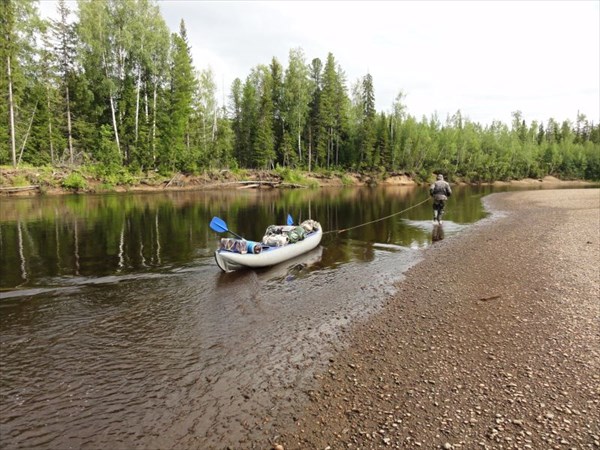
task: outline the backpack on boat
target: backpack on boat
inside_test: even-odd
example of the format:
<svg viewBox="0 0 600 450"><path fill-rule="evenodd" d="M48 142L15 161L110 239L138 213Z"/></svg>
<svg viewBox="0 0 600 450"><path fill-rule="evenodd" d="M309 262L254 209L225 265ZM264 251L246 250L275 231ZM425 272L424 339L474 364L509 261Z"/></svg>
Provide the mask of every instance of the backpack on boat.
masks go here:
<svg viewBox="0 0 600 450"><path fill-rule="evenodd" d="M305 229L301 226L296 226L288 225L290 226L270 225L267 229L265 235L263 236L262 243L269 246L280 246L288 244L292 244L304 239L306 234Z"/></svg>

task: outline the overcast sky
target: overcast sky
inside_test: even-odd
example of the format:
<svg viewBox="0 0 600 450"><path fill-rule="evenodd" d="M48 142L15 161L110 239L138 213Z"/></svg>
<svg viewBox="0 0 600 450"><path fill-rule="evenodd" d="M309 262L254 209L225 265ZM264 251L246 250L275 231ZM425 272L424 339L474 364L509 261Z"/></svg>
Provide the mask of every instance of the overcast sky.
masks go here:
<svg viewBox="0 0 600 450"><path fill-rule="evenodd" d="M289 49L301 47L308 63L318 56L324 63L330 51L347 75L348 87L369 72L373 77L377 110L390 112L395 96L404 91L408 113L419 118L437 113L442 122L459 109L465 117L485 125L497 120L510 124L512 111L521 110L526 121L575 120L579 111L596 124L600 121L600 1L381 1L230 1L162 0L159 4L164 18L172 31L178 31L180 19L185 20L195 65L199 69L212 68L219 87L219 100L230 92L231 82L238 76L243 82L254 66L269 63L274 56L287 68Z"/></svg>

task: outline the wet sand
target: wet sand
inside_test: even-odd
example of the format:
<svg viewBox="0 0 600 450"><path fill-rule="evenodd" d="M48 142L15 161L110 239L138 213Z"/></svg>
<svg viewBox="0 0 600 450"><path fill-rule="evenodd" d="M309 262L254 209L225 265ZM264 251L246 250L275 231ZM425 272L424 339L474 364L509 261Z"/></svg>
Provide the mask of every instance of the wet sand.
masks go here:
<svg viewBox="0 0 600 450"><path fill-rule="evenodd" d="M513 192L490 195L485 202L495 214L458 235L435 243L427 250L424 260L409 270L394 295L380 312L354 327L337 349L328 368L316 376L315 389L308 392L308 401L295 413L295 420L279 424L269 443L275 448L295 449L398 448L492 449L501 448L600 448L600 190L592 189Z"/></svg>

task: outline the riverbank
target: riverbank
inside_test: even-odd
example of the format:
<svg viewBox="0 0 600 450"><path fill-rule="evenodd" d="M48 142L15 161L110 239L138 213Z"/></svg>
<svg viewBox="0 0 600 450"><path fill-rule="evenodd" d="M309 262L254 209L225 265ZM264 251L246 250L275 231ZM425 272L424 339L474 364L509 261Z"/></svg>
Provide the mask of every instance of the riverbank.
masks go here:
<svg viewBox="0 0 600 450"><path fill-rule="evenodd" d="M311 188L378 185L413 186L424 184L405 173L378 174L343 172L331 172L325 173L277 170L272 171L246 170L235 171L217 170L197 175L176 174L171 176L163 176L154 172L134 176L126 172L108 176L101 176L90 170L46 167L13 169L7 166L0 168L0 196L56 195L78 193L147 192L233 189ZM541 179L528 179L494 182L493 185L524 187L564 185L575 186L586 186L594 183L578 180L560 180L554 177L548 176ZM450 180L454 184L468 184L461 180Z"/></svg>
<svg viewBox="0 0 600 450"><path fill-rule="evenodd" d="M336 353L326 371L317 376L317 387L309 393L309 401L292 421L280 426L271 439L274 448L296 449L397 448L487 448L600 448L600 305L599 300L600 242L599 235L600 191L596 189L517 191L492 195L485 200L496 213L465 232L429 247L423 261L408 271L395 296L389 299L381 312L353 328Z"/></svg>

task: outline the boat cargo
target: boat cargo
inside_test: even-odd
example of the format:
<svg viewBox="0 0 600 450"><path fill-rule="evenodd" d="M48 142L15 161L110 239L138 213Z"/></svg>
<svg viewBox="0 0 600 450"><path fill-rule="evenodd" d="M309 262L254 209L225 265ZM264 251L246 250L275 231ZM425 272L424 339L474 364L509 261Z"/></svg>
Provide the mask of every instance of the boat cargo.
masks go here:
<svg viewBox="0 0 600 450"><path fill-rule="evenodd" d="M215 259L219 268L226 272L230 272L244 268L261 268L275 265L296 257L315 249L320 243L323 233L321 225L313 220L307 220L297 226L291 225L272 225L268 227L265 234L260 242L243 239L222 238L218 248L215 252Z"/></svg>

